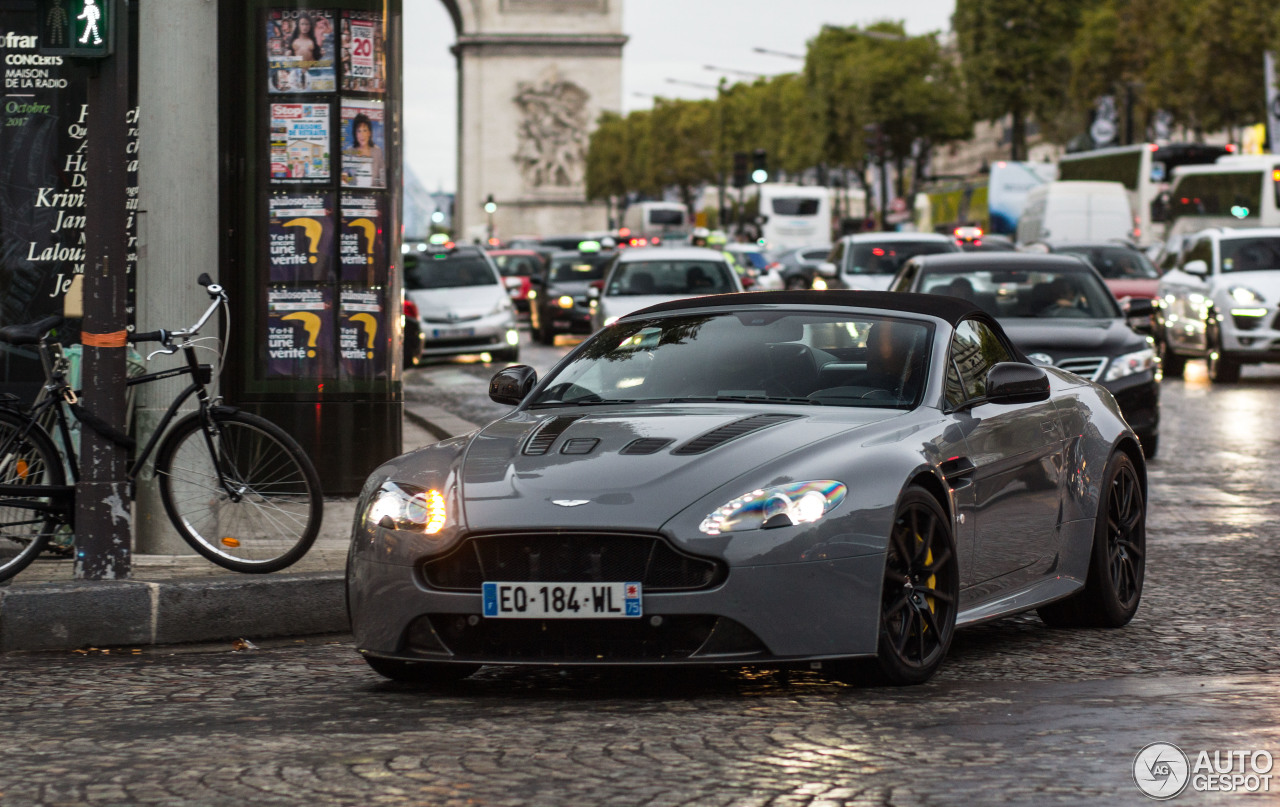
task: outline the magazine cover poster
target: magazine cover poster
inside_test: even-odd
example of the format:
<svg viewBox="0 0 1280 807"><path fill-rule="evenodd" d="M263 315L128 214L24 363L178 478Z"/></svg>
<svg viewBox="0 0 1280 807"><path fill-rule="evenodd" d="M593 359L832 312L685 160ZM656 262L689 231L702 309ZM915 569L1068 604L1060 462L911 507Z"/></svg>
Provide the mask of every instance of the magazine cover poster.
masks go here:
<svg viewBox="0 0 1280 807"><path fill-rule="evenodd" d="M327 182L330 178L330 117L328 104L300 104L279 103L271 105L271 182L276 183L296 182L311 183Z"/></svg>
<svg viewBox="0 0 1280 807"><path fill-rule="evenodd" d="M342 289L340 298L339 337L340 366L345 377L352 380L372 380L385 377L387 369L386 355L390 338L381 303L382 289Z"/></svg>
<svg viewBox="0 0 1280 807"><path fill-rule="evenodd" d="M386 271L383 232L384 223L382 199L374 196L352 196L344 195L342 199L340 240L339 245L340 281L347 283L356 283L368 286L380 286L386 283Z"/></svg>
<svg viewBox="0 0 1280 807"><path fill-rule="evenodd" d="M332 291L324 287L310 288L267 288L267 378L320 379L331 375L326 369L333 366L332 347L334 340L333 328Z"/></svg>
<svg viewBox="0 0 1280 807"><path fill-rule="evenodd" d="M384 107L382 102L344 99L341 108L342 146L342 185L349 187L386 188Z"/></svg>
<svg viewBox="0 0 1280 807"><path fill-rule="evenodd" d="M269 93L294 93L333 92L336 87L335 62L335 20L333 11L306 9L274 9L267 12L266 35Z"/></svg>
<svg viewBox="0 0 1280 807"><path fill-rule="evenodd" d="M342 11L338 48L342 69L342 90L381 93L385 90L385 60L383 47L382 15L376 12L354 11Z"/></svg>
<svg viewBox="0 0 1280 807"><path fill-rule="evenodd" d="M269 281L273 283L290 282L323 282L332 278L333 194L277 194L269 197L268 248Z"/></svg>

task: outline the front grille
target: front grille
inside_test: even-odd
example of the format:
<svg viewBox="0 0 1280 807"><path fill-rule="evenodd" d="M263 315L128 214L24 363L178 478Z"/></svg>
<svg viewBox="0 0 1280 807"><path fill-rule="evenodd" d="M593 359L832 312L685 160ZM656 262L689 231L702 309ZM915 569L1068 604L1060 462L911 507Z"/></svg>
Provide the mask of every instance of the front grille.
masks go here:
<svg viewBox="0 0 1280 807"><path fill-rule="evenodd" d="M1256 316L1245 316L1232 314L1233 323L1238 330L1243 331L1250 331L1259 329L1264 324L1264 318Z"/></svg>
<svg viewBox="0 0 1280 807"><path fill-rule="evenodd" d="M447 555L423 563L423 576L432 588L455 591L479 592L486 581L599 583L640 581L645 593L669 591L688 591L712 587L724 579L726 571L722 562L681 553L659 536L593 532L580 534L564 533L472 536Z"/></svg>
<svg viewBox="0 0 1280 807"><path fill-rule="evenodd" d="M603 662L654 661L691 658L706 643L716 626L717 617L712 615L686 615L664 616L659 625L653 625L650 618L564 620L484 619L472 626L464 616L436 614L429 617L432 629L455 656L467 659L486 660L494 663L528 661L599 663Z"/></svg>
<svg viewBox="0 0 1280 807"><path fill-rule="evenodd" d="M1078 358L1067 358L1061 359L1056 363L1057 367L1093 381L1098 380L1108 361L1106 357L1080 357Z"/></svg>

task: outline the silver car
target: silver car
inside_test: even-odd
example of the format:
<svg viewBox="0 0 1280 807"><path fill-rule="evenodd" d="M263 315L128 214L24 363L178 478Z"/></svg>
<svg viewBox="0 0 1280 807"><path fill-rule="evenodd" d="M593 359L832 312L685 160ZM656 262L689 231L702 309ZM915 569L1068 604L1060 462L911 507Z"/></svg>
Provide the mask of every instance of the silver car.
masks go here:
<svg viewBox="0 0 1280 807"><path fill-rule="evenodd" d="M657 249L649 248L632 249L621 252L608 270L601 290L594 298L592 320L594 329L599 329L634 311L663 302L697 296L740 292L744 290L737 274L722 253L712 249L691 247Z"/></svg>
<svg viewBox="0 0 1280 807"><path fill-rule="evenodd" d="M418 313L422 344L421 357L443 357L467 354L489 353L494 361L517 361L519 356L519 341L515 310L503 280L491 259L478 247L463 246L446 248L431 248L424 252L405 254L404 288L407 300L413 303Z"/></svg>
<svg viewBox="0 0 1280 807"><path fill-rule="evenodd" d="M580 345L539 381L531 367L507 367L492 378L490 396L515 409L486 427L387 462L370 476L359 500L346 582L355 646L375 671L396 680L438 681L468 676L482 665L804 665L845 678L911 685L927 680L943 662L955 629L1036 608L1049 625L1119 627L1129 622L1139 605L1144 575L1146 471L1138 441L1107 392L1074 374L1029 363L990 316L966 301L931 295L797 291L723 295L667 303L628 315Z"/></svg>

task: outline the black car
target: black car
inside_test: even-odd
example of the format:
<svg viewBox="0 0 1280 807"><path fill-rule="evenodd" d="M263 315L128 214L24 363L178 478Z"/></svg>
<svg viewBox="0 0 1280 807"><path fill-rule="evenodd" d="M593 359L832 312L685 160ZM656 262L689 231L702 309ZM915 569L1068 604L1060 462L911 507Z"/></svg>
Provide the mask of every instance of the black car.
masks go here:
<svg viewBox="0 0 1280 807"><path fill-rule="evenodd" d="M1080 257L1068 255L987 252L917 256L906 263L890 285L890 291L943 294L972 301L997 319L1016 346L1035 362L1062 368L1101 385L1113 394L1125 418L1140 438L1145 455L1152 458L1157 453L1159 426L1158 362L1150 332L1151 301L1134 299L1124 311L1093 267Z"/></svg>
<svg viewBox="0 0 1280 807"><path fill-rule="evenodd" d="M607 267L616 255L616 251L573 250L553 253L548 268L531 278L532 288L530 294L530 325L533 338L544 345L552 345L559 333L590 334L592 330L589 290L592 283L603 281Z"/></svg>

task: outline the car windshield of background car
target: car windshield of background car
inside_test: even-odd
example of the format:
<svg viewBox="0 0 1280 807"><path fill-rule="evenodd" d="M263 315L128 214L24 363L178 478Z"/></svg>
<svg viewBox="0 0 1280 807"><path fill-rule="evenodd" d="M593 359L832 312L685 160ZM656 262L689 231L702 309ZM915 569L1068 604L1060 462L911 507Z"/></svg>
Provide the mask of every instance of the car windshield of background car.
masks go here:
<svg viewBox="0 0 1280 807"><path fill-rule="evenodd" d="M1091 248L1071 248L1063 250L1062 254L1075 255L1086 260L1106 279L1157 279L1159 274L1155 267L1145 255L1138 251L1121 247L1093 247Z"/></svg>
<svg viewBox="0 0 1280 807"><path fill-rule="evenodd" d="M934 242L905 242L887 243L875 243L855 244L852 249L851 274L868 275L895 275L904 262L917 255L934 254L956 251L949 244Z"/></svg>
<svg viewBox="0 0 1280 807"><path fill-rule="evenodd" d="M538 265L538 260L532 256L520 255L491 255L502 276L529 276L535 273Z"/></svg>
<svg viewBox="0 0 1280 807"><path fill-rule="evenodd" d="M996 318L1112 319L1121 316L1111 292L1089 271L1060 272L1020 269L995 271L927 272L920 276L919 289L926 293L942 294L968 300Z"/></svg>
<svg viewBox="0 0 1280 807"><path fill-rule="evenodd" d="M578 257L556 260L553 264L551 278L552 282L585 282L602 279L609 260L613 256L595 257Z"/></svg>
<svg viewBox="0 0 1280 807"><path fill-rule="evenodd" d="M820 200L812 198L794 197L779 197L772 200L773 213L777 215L806 216L816 216L820 206Z"/></svg>
<svg viewBox="0 0 1280 807"><path fill-rule="evenodd" d="M406 266L405 277L405 287L409 290L420 290L497 285L498 280L488 263L481 257L462 257L442 255L421 259L414 266Z"/></svg>
<svg viewBox="0 0 1280 807"><path fill-rule="evenodd" d="M1234 272L1280 270L1280 237L1270 237L1221 239L1222 272Z"/></svg>
<svg viewBox="0 0 1280 807"><path fill-rule="evenodd" d="M542 392L530 403L534 407L655 401L673 403L766 401L827 406L915 408L923 392L934 331L928 323L867 314L829 315L752 311L658 317L619 323L600 331L548 379Z"/></svg>
<svg viewBox="0 0 1280 807"><path fill-rule="evenodd" d="M729 275L730 270L727 264L715 261L695 260L664 260L660 261L639 261L619 264L610 277L607 294L613 296L657 295L662 296L678 296L716 294L737 291Z"/></svg>

